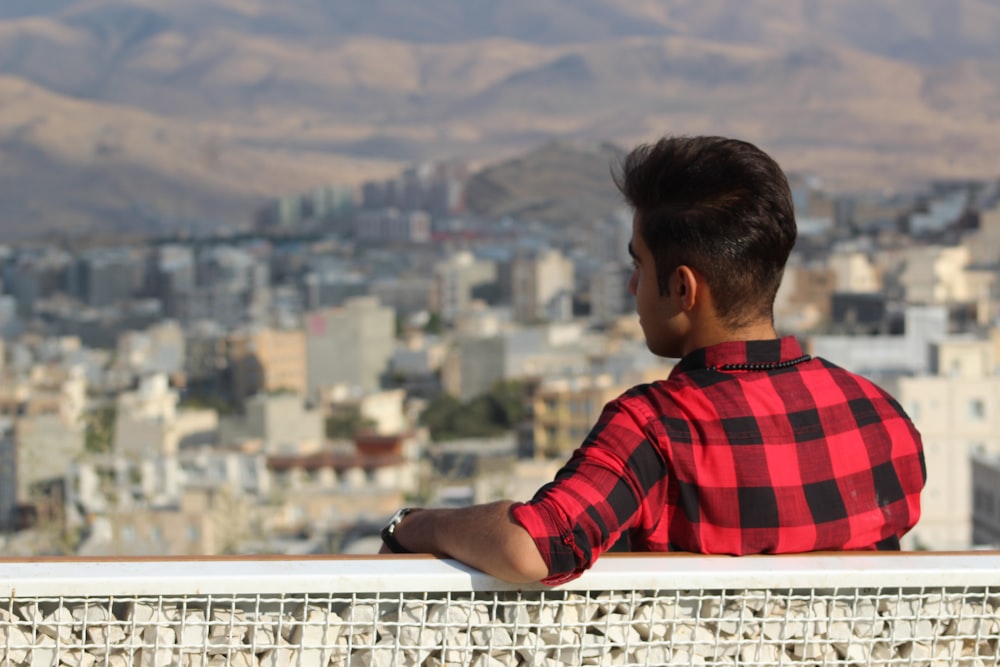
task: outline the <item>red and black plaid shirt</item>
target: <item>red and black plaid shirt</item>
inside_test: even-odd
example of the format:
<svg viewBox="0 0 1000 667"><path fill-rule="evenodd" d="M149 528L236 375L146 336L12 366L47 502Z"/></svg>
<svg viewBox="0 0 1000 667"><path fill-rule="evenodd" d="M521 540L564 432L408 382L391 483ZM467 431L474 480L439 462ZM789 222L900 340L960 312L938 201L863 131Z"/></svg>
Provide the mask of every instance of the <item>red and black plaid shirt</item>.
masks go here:
<svg viewBox="0 0 1000 667"><path fill-rule="evenodd" d="M541 488L530 503L515 505L512 516L530 532L550 570L544 582L553 585L575 578L622 537L633 551L682 551L739 555L830 550L898 549L899 539L917 522L920 512L919 495L926 477L920 436L897 402L874 384L824 360L805 358L795 338L725 343L693 352L680 361L665 381L637 386L607 405L588 437L552 482ZM745 366L764 363L767 370L746 370Z"/></svg>

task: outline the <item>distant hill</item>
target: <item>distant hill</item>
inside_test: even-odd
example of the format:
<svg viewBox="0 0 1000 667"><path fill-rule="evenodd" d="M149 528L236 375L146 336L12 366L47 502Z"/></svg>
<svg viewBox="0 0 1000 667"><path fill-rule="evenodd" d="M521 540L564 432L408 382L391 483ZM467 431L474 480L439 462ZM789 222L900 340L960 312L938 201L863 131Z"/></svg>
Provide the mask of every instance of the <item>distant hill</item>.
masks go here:
<svg viewBox="0 0 1000 667"><path fill-rule="evenodd" d="M995 0L606 0L371 0L361 3L320 0L4 0L0 5L0 239L55 231L142 230L245 221L263 198L333 182L348 184L390 175L412 160L457 157L488 164L522 156L553 140L628 145L667 133L718 133L745 137L775 154L788 169L814 171L832 188L903 187L934 177L996 177L1000 168L1000 6Z"/></svg>
<svg viewBox="0 0 1000 667"><path fill-rule="evenodd" d="M485 216L522 218L559 223L570 221L587 221L602 218L623 205L623 200L613 183L611 173L625 151L610 144L553 141L527 154L484 169L470 179L467 192L467 205L472 212Z"/></svg>

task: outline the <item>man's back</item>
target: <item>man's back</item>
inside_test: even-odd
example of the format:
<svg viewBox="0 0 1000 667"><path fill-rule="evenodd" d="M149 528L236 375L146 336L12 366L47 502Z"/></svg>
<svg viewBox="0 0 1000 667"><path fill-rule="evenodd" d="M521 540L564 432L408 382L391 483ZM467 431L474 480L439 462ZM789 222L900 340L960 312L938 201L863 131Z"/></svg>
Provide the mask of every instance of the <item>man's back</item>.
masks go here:
<svg viewBox="0 0 1000 667"><path fill-rule="evenodd" d="M793 338L775 340L723 343L684 357L667 380L639 386L609 404L589 437L552 484L542 489L530 504L513 509L515 518L531 526L547 522L549 555L555 571L576 572L625 535L632 550L744 554L846 549L894 549L919 517L919 493L925 477L919 436L896 402L872 383L827 362L805 356ZM568 540L560 524L576 526Z"/></svg>

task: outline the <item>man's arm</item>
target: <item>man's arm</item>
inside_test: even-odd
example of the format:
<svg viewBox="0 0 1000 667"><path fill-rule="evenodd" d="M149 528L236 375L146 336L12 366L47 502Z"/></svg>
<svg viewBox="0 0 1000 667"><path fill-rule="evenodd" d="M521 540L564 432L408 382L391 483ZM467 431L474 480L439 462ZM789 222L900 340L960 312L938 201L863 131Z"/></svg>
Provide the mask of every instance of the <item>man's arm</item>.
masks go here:
<svg viewBox="0 0 1000 667"><path fill-rule="evenodd" d="M415 553L431 553L441 557L453 558L493 576L514 583L536 582L548 576L548 569L531 536L510 514L511 500L456 509L421 509L406 515L395 531L395 536L402 546Z"/></svg>

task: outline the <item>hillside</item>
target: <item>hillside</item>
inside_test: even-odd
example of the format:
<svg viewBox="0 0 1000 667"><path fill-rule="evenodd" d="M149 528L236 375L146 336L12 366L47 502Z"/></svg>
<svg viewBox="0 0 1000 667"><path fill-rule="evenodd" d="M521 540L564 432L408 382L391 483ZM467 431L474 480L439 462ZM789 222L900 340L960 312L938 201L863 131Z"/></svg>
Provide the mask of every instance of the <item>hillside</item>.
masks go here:
<svg viewBox="0 0 1000 667"><path fill-rule="evenodd" d="M465 0L374 0L362 4L301 0L276 3L265 0L7 0L0 10L0 239L52 231L143 230L244 221L263 198L324 183L358 184L367 177L384 176L415 160L458 156L484 165L522 156L554 140L627 146L666 133L720 133L748 138L774 153L788 169L815 171L831 188L901 188L935 177L997 177L1000 132L1000 5L993 0L885 0L875 5L864 0L554 0L550 2ZM517 206L494 201L498 211Z"/></svg>

